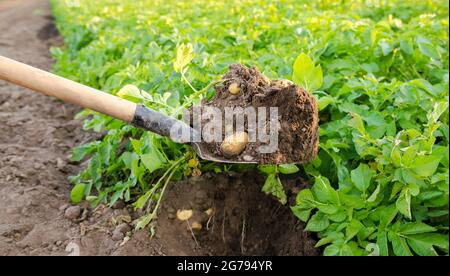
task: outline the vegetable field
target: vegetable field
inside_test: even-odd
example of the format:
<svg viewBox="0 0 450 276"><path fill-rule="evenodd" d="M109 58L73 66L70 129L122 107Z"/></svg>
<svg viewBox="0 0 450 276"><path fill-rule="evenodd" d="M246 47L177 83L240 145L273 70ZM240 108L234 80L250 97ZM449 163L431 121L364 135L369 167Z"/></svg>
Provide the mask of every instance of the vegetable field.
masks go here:
<svg viewBox="0 0 450 276"><path fill-rule="evenodd" d="M86 200L96 206L101 203L113 206L119 199L133 205L135 209L145 211L135 228L146 228L156 217L166 189L172 182L206 173L239 172L257 169L266 179L260 191L278 199L280 205L289 205L294 216L305 223L307 231L313 234L323 255L448 255L449 171L449 130L448 109L449 83L448 2L443 0L435 1L372 0L362 1L265 1L261 0L229 1L118 0L78 1L80 5L67 5L66 1L52 0L53 15L66 45L52 49L51 53L56 60L52 70L60 75L176 117L181 116L184 109L214 95L214 86L231 64L241 63L247 66L257 66L269 79L288 79L303 87L314 96L318 104L320 121L320 140L318 157L308 164L262 165L227 165L201 160L190 147L177 144L166 138L133 127L118 120L87 110L77 115L85 119L84 128L100 133L102 138L76 147L71 156L73 162L88 161L80 173L70 178L73 185L71 200L76 203ZM310 188L301 189L292 201L283 186L282 176L300 173L309 179Z"/></svg>

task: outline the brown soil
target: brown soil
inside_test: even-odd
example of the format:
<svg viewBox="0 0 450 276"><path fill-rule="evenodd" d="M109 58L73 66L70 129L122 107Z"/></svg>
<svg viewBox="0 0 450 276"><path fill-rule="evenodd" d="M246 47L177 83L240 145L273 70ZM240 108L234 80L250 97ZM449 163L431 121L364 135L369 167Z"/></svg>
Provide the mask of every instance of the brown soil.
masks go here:
<svg viewBox="0 0 450 276"><path fill-rule="evenodd" d="M132 234L130 228L141 214L133 212L131 208L120 202L110 209L102 205L94 209L84 203L78 207L68 205L71 186L67 178L80 170L79 166L70 162L67 158L73 146L98 138L94 134L81 131L82 122L72 119L79 108L0 81L0 255L215 255L316 255L312 240L303 229L304 225L295 219L287 206L281 206L275 199L262 193L263 179L254 172L243 174L208 174L170 185L163 201L159 218L151 225L156 231L154 238L150 237L150 228ZM0 54L46 70L50 69L52 61L48 53L49 46L62 43L52 23L47 0L5 0L0 2ZM202 224L203 230L190 232L187 223L174 219L174 212L179 209L193 209L195 214L189 225L196 220ZM298 175L284 181L291 199L305 183ZM204 211L213 207L213 216L207 216Z"/></svg>
<svg viewBox="0 0 450 276"><path fill-rule="evenodd" d="M201 177L194 177L186 181L171 185L164 202L160 217L163 218L157 225L158 232L178 238L177 243L182 242L192 243L193 238L199 253L215 255L317 255L318 251L314 247L315 242L304 230L304 224L294 217L290 209L286 206L282 206L276 199L261 192L261 187L265 180L256 172L250 171L242 174L223 174L219 175L207 174ZM304 181L298 176L291 176L292 179L283 179L290 196L306 185ZM189 221L181 221L175 218L177 210L193 210L194 214ZM196 222L202 225L201 231L190 230L190 226ZM212 217L205 214L208 209L213 210ZM173 221L166 221L165 217L171 217ZM172 247L169 243L167 249Z"/></svg>
<svg viewBox="0 0 450 276"><path fill-rule="evenodd" d="M250 141L243 152L237 156L227 158L231 160L244 161L255 161L262 163L284 164L289 163L306 163L317 157L319 137L318 128L318 111L315 98L302 88L286 80L269 80L266 76L262 75L256 67L248 68L239 64L230 65L228 73L224 75L222 84L216 87L216 96L210 101L206 101L201 105L217 107L224 112L226 107L254 107L256 111L261 107L265 107L267 116L266 122L267 132L270 128L269 107L278 107L278 117L280 124L277 151L272 153L260 153L259 148L269 142ZM207 144L208 151L220 156L224 156L220 149L221 143ZM233 96L229 91L230 84L238 84L241 93ZM202 125L209 123L211 119L203 115ZM249 127L246 120L245 132L256 131ZM225 138L225 126L223 126L222 138Z"/></svg>

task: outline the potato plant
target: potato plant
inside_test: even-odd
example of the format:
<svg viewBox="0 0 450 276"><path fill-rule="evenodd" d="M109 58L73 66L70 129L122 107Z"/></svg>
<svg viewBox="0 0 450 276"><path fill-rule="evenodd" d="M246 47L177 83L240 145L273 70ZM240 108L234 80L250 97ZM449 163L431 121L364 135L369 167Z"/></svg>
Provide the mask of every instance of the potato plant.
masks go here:
<svg viewBox="0 0 450 276"><path fill-rule="evenodd" d="M65 40L65 47L53 49L52 53L57 61L53 70L64 76L175 116L179 115L182 109L213 93L211 86L230 64L238 62L259 67L267 77L289 79L303 86L315 96L319 104L321 124L319 158L302 168L310 176L312 188L300 191L292 208L293 214L307 223L306 230L317 232L324 255L448 255L449 139L448 114L448 2L443 0L429 1L266 1L260 0L238 1L155 1L108 0L94 1L80 0L80 7L67 7L63 1L52 1L57 24ZM87 116L84 127L101 133L102 139L74 148L72 161L88 160L86 167L79 175L73 177L72 199L76 202L85 199L98 203L112 204L119 199L134 203L137 208L149 208L148 215L142 218L139 227L143 227L154 217L164 189L170 181L211 170L216 172L245 169L249 167L219 165L199 160L189 148L93 112L83 111L79 116ZM288 202L278 175L298 172L300 166L292 165L260 166L260 171L268 177L262 191L276 195L283 205Z"/></svg>

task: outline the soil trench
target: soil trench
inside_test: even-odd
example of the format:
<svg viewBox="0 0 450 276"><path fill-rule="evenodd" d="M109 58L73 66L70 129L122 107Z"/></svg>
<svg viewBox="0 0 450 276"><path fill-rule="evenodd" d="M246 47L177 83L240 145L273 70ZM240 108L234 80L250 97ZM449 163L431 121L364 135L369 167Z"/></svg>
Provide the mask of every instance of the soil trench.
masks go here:
<svg viewBox="0 0 450 276"><path fill-rule="evenodd" d="M87 203L72 207L69 203L70 184L67 177L76 173L83 166L71 163L67 158L72 147L91 140L97 136L82 130L80 121L74 120L73 115L81 109L59 101L0 81L0 255L317 255L311 237L303 231L304 225L295 219L287 206L281 206L276 200L260 191L264 180L254 172L239 174L206 174L202 176L171 184L164 199L158 219L152 225L156 231L154 236L150 238L150 228L132 234L131 225L140 215L121 202L110 208L101 205L93 210ZM52 63L48 48L63 43L53 24L49 5L46 0L1 0L0 5L0 54L49 71ZM306 184L297 175L284 181L291 196ZM178 209L193 209L194 217L187 222L178 221L173 217ZM194 221L202 225L202 230L192 230ZM207 216L205 212L210 209L214 211Z"/></svg>

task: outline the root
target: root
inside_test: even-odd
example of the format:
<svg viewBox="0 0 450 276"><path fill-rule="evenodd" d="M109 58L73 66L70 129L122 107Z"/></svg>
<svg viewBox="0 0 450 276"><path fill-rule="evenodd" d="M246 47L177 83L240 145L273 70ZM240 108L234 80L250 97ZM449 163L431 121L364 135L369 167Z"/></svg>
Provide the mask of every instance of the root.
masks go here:
<svg viewBox="0 0 450 276"><path fill-rule="evenodd" d="M244 242L246 233L246 220L244 215L244 217L242 227L241 235L241 239L240 243L241 253L244 254L245 254L245 250L246 251L244 246Z"/></svg>
<svg viewBox="0 0 450 276"><path fill-rule="evenodd" d="M224 243L226 243L225 234L225 225L226 215L225 210L224 208L223 214L222 229L222 238Z"/></svg>
<svg viewBox="0 0 450 276"><path fill-rule="evenodd" d="M195 242L197 247L199 248L200 247L198 243L195 235L192 229L188 220L186 222L190 231L191 234Z"/></svg>

